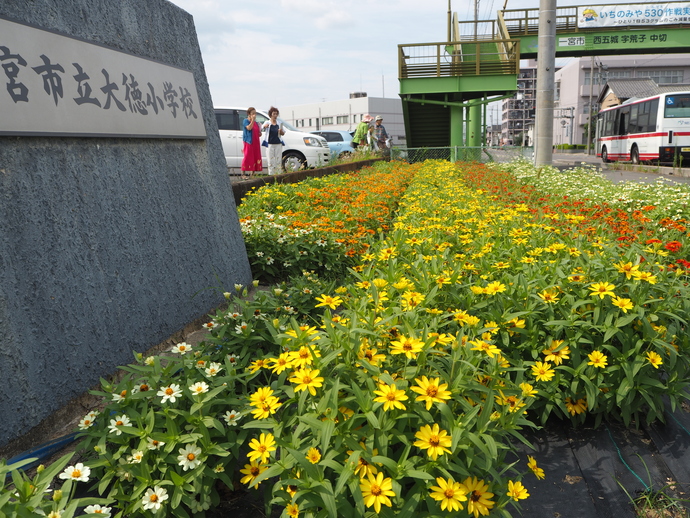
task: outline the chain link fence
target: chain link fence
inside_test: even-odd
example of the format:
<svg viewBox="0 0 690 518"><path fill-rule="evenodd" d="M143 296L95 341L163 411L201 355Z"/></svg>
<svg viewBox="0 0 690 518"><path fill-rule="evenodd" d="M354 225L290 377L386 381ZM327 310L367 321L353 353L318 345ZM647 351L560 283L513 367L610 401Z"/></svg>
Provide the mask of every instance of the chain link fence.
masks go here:
<svg viewBox="0 0 690 518"><path fill-rule="evenodd" d="M524 157L531 160L533 155L533 148L529 147L501 146L503 147L457 147L436 147L414 148L395 147L391 149L391 158L406 161L410 163L421 162L430 159L436 159L454 161L472 161L485 163L490 162L509 162L520 157Z"/></svg>

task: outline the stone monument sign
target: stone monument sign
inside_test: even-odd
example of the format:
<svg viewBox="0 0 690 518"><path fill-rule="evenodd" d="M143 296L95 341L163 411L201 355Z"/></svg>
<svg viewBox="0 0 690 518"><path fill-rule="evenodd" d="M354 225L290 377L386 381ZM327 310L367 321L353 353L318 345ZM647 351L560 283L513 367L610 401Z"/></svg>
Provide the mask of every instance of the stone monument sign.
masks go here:
<svg viewBox="0 0 690 518"><path fill-rule="evenodd" d="M120 365L132 362L132 351L145 351L202 316L222 302L222 292L237 284L249 284L251 277L193 20L189 14L165 0L0 0L0 380L0 447L20 437L73 398L91 388Z"/></svg>

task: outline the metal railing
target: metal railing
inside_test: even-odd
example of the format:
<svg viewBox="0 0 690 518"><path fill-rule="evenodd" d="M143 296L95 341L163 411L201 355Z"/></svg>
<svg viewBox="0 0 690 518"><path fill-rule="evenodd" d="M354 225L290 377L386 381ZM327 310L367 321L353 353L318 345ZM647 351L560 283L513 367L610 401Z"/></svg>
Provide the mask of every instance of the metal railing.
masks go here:
<svg viewBox="0 0 690 518"><path fill-rule="evenodd" d="M531 9L519 9L500 11L498 13L499 24L504 24L507 31L510 36L521 36L525 35L538 34L539 30L539 8L533 8ZM578 6L571 6L569 7L557 7L556 12L556 31L578 32Z"/></svg>
<svg viewBox="0 0 690 518"><path fill-rule="evenodd" d="M391 149L391 158L395 160L401 160L411 163L424 162L422 161L433 159L453 161L470 161L486 163L493 162L497 162L502 163L511 161L521 157L531 159L533 154L533 148L529 147L505 146L483 146L479 147L459 146L451 147L433 147L415 148L395 147Z"/></svg>
<svg viewBox="0 0 690 518"><path fill-rule="evenodd" d="M399 57L399 79L429 77L447 77L514 74L519 73L519 41L508 39L483 39L470 41L461 41L398 45Z"/></svg>

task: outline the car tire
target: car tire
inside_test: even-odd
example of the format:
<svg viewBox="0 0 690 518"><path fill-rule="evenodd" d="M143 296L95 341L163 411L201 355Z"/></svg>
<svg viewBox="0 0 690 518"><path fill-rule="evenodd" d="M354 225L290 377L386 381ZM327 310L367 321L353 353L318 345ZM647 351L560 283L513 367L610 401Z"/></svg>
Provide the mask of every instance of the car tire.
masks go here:
<svg viewBox="0 0 690 518"><path fill-rule="evenodd" d="M602 149L601 154L602 162L605 163L609 163L610 161L608 157L608 152L606 147L605 145Z"/></svg>
<svg viewBox="0 0 690 518"><path fill-rule="evenodd" d="M292 172L300 170L306 168L307 164L305 157L301 153L294 151L290 151L283 154L282 161L283 167L286 172Z"/></svg>
<svg viewBox="0 0 690 518"><path fill-rule="evenodd" d="M638 147L635 144L631 149L630 155L632 164L636 165L640 164L640 160Z"/></svg>

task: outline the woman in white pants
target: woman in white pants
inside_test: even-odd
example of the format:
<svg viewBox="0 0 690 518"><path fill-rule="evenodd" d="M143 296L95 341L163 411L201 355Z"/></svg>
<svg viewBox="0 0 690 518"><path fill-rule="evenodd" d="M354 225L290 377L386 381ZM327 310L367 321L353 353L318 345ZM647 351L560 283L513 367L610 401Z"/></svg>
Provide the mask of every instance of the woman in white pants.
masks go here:
<svg viewBox="0 0 690 518"><path fill-rule="evenodd" d="M267 148L267 158L269 175L274 175L281 172L282 162L282 148L285 144L280 137L285 134L281 124L277 120L280 111L275 107L271 107L268 112L270 120L265 122L262 128L264 133L262 145Z"/></svg>

